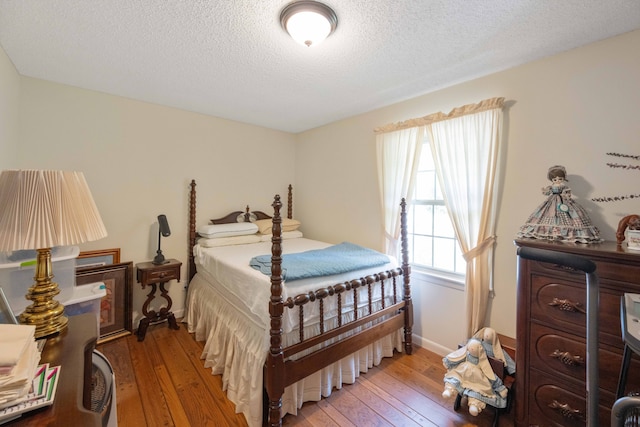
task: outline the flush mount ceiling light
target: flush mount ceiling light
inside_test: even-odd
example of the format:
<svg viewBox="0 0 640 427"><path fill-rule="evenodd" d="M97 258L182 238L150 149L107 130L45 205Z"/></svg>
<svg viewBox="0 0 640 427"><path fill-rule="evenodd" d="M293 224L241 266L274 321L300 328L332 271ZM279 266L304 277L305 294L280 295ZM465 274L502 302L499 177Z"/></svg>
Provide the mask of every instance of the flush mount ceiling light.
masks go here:
<svg viewBox="0 0 640 427"><path fill-rule="evenodd" d="M309 47L318 45L336 29L337 25L337 17L334 11L329 7L322 3L314 1L307 1L303 0L294 2L286 6L282 11L280 15L280 21L282 26L290 35L293 39L299 43Z"/></svg>

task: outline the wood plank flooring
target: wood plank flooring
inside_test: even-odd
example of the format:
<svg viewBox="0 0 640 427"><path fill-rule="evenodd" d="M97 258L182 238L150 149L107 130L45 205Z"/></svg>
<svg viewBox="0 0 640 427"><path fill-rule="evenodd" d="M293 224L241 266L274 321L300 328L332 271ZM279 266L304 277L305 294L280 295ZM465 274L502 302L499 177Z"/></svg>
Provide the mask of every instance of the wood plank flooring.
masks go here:
<svg viewBox="0 0 640 427"><path fill-rule="evenodd" d="M235 413L234 405L227 399L222 389L222 376L212 374L200 358L203 346L186 331L186 325L180 323L180 330L171 330L164 324L150 326L144 341L138 342L135 334L99 345L97 349L107 356L116 372L118 427L201 426L247 426L244 417ZM296 416L288 415L282 420L284 426L392 426L483 427L492 425L494 409L489 407L476 417L469 415L464 401L458 412L453 410L453 400L442 398L444 368L440 356L416 346L414 355L397 354L392 358L384 359L381 365L360 376L354 384L344 386L319 402L306 402ZM500 416L500 427L513 427L513 412Z"/></svg>

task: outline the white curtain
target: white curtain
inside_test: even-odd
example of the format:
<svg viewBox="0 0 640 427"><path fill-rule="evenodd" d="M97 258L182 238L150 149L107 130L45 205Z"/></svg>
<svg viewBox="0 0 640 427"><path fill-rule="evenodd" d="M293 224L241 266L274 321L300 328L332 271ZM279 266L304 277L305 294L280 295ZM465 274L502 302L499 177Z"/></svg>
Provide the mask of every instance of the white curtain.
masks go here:
<svg viewBox="0 0 640 427"><path fill-rule="evenodd" d="M398 130L376 135L376 141L378 168L378 177L384 223L385 253L397 257L398 245L400 230L400 202L402 198L408 199L412 192L420 157L420 153L425 133L425 127L414 127Z"/></svg>
<svg viewBox="0 0 640 427"><path fill-rule="evenodd" d="M484 325L488 300L493 292L493 260L497 198L496 189L500 179L499 160L501 139L503 98L493 98L478 103L457 108L446 114L441 112L376 129L377 139L379 177L388 253L396 255L399 230L399 198L411 195L424 135L429 138L438 177L449 213L467 265L465 286L467 335L471 336Z"/></svg>
<svg viewBox="0 0 640 427"><path fill-rule="evenodd" d="M467 335L471 336L484 325L488 299L493 293L493 256L496 236L495 230L497 199L497 187L499 172L499 159L501 136L503 98L496 98L457 109L441 120L436 121L427 127L436 170L447 208L452 219L457 238L461 246L464 258L467 263L465 288L467 321Z"/></svg>

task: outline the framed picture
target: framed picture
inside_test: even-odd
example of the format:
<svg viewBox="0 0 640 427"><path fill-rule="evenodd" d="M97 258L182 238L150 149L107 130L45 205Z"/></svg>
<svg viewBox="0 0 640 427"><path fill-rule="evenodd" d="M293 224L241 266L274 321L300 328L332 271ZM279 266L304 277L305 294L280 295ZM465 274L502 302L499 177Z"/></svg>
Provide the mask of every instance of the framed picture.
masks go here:
<svg viewBox="0 0 640 427"><path fill-rule="evenodd" d="M15 317L6 297L1 287L0 290L0 324L18 324L16 317Z"/></svg>
<svg viewBox="0 0 640 427"><path fill-rule="evenodd" d="M120 248L109 249L99 250L80 252L76 261L76 269L81 269L99 266L102 266L120 263Z"/></svg>
<svg viewBox="0 0 640 427"><path fill-rule="evenodd" d="M133 262L125 262L102 266L86 267L76 270L76 286L85 286L92 285L98 282L103 282L106 289L106 296L100 299L99 308L99 322L100 334L98 344L132 333L132 284Z"/></svg>

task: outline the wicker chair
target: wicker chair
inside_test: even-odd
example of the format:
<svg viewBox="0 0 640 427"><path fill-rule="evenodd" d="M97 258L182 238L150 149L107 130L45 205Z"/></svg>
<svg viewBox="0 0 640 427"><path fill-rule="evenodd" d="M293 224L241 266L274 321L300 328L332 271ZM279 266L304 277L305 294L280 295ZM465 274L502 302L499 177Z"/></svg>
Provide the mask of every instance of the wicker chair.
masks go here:
<svg viewBox="0 0 640 427"><path fill-rule="evenodd" d="M494 372L502 381L508 391L507 396L507 403L505 408L494 408L495 412L494 419L492 426L497 427L499 423L499 418L501 413L509 413L511 409L514 391L515 376L508 374L502 361L492 357L487 357ZM463 398L462 394L458 394L454 402L454 409L456 412L460 408L462 399Z"/></svg>

